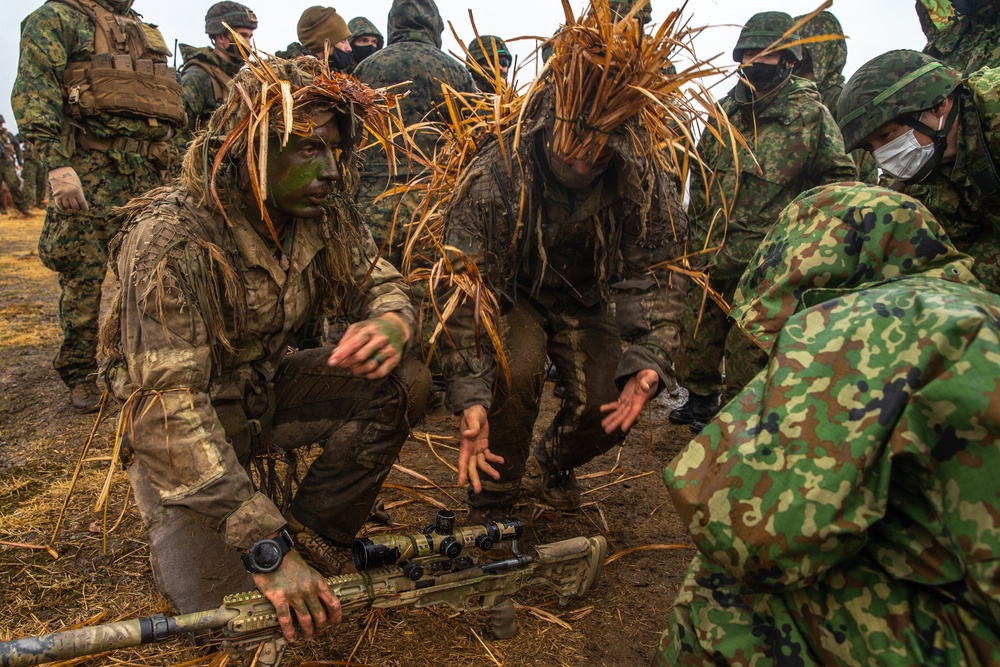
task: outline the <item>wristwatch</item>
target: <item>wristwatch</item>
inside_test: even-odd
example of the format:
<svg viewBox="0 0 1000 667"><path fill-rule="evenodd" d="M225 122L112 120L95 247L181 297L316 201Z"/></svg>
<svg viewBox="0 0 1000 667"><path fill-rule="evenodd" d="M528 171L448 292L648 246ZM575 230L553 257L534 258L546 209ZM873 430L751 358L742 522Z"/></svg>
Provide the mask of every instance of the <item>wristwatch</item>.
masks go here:
<svg viewBox="0 0 1000 667"><path fill-rule="evenodd" d="M269 573L278 569L284 557L295 544L286 529L281 529L274 538L264 538L253 543L250 548L241 554L242 562L249 573Z"/></svg>

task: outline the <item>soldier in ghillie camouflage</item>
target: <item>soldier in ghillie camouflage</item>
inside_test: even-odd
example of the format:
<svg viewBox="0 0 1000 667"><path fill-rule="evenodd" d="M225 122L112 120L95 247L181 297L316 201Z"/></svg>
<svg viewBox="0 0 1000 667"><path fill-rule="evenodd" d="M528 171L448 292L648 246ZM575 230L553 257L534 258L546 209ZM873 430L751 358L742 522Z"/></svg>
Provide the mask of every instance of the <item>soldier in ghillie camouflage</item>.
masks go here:
<svg viewBox="0 0 1000 667"><path fill-rule="evenodd" d="M984 289L972 274L972 259L956 250L927 209L907 195L859 184L838 184L808 191L787 207L744 273L735 320L770 352L768 364L670 464L663 475L674 503L698 550L671 613L654 664L669 667L704 665L983 665L1000 663L1000 522L995 481L1000 472L1000 298Z"/></svg>
<svg viewBox="0 0 1000 667"><path fill-rule="evenodd" d="M960 72L916 51L898 50L883 54L865 64L851 77L840 100L838 117L848 149L862 147L873 153L875 161L889 175L896 179L895 187L921 201L944 227L955 246L975 259L974 273L987 289L1000 293L1000 106L1000 69L982 69L963 80Z"/></svg>
<svg viewBox="0 0 1000 667"><path fill-rule="evenodd" d="M109 240L119 229L111 209L156 186L177 160L178 152L171 140L185 118L181 87L167 59L171 53L158 30L131 11L132 0L52 0L31 13L22 23L18 72L10 98L20 131L38 150L48 175L51 195L38 251L43 264L60 275L59 319L64 339L53 365L69 390L72 407L81 412L96 411L100 395L95 384L98 313Z"/></svg>
<svg viewBox="0 0 1000 667"><path fill-rule="evenodd" d="M381 258L350 196L363 122L389 113L385 99L346 75L327 75L313 57L293 61L273 59L238 73L228 99L190 146L181 181L134 199L123 211L124 226L112 247L112 266L118 279L118 296L101 336L109 361L104 371L109 390L119 401L128 439L128 475L148 533L153 573L160 592L182 613L215 607L225 595L256 587L276 606L286 638L293 638L292 608L306 637L339 619L338 603L321 577L339 574L351 567L349 546L365 519L407 435L409 422L422 411L429 385L427 369L403 354L417 326L404 278ZM318 442L322 447L284 512L251 482L248 465L255 454L288 450ZM265 106L263 81L285 80L296 100L290 117L269 115L265 199L257 199L248 175L251 154L261 155L257 131L241 134L245 119ZM307 320L320 314L341 314L354 322L337 346L287 353L293 335ZM269 569L251 558L266 540L276 540ZM270 86L266 103L281 106L279 86ZM206 189L209 180L215 183L218 200ZM283 142L286 121L292 124L287 142Z"/></svg>
<svg viewBox="0 0 1000 667"><path fill-rule="evenodd" d="M188 122L188 131L183 142L185 146L200 127L204 126L216 108L226 99L232 78L243 65L243 57L234 39L225 24L250 44L258 24L256 15L247 7L239 3L226 0L212 5L206 13L205 28L213 46L197 48L183 43L179 48L184 61L181 72L184 103Z"/></svg>
<svg viewBox="0 0 1000 667"><path fill-rule="evenodd" d="M738 146L735 151L706 132L698 149L710 172L692 169L690 215L692 230L689 252L702 254L693 258L693 264L708 271L712 285L731 305L737 281L779 212L802 191L821 184L857 179L854 163L844 150L842 135L812 82L792 75L792 68L803 59L802 46L794 44L780 49L781 43L798 41L798 35L783 36L795 25L791 17L778 11L756 14L746 23L732 55L742 66L741 80L721 103L731 123L745 138L749 147ZM695 432L717 411L723 386L719 363L726 357L728 388L736 389L743 374L735 367L757 368L761 355L730 324L725 313L708 302L694 338L700 298L689 301L684 350L679 363L681 380L690 392L687 404L669 413L671 422L690 424ZM757 57L761 50L778 45L769 55Z"/></svg>
<svg viewBox="0 0 1000 667"><path fill-rule="evenodd" d="M922 52L968 75L984 67L1000 67L1000 0L940 0L917 0L916 11L928 40ZM947 11L949 3L951 11Z"/></svg>

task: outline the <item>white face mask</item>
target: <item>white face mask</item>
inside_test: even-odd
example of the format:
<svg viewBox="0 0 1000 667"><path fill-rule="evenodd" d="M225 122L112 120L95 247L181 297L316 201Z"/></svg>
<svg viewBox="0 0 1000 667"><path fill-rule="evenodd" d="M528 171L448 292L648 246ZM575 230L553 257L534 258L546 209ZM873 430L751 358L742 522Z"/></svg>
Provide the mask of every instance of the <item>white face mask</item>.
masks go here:
<svg viewBox="0 0 1000 667"><path fill-rule="evenodd" d="M894 178L905 181L913 178L934 155L935 147L933 142L925 146L920 145L913 128L872 152L878 166ZM940 117L938 131L943 127L944 119Z"/></svg>

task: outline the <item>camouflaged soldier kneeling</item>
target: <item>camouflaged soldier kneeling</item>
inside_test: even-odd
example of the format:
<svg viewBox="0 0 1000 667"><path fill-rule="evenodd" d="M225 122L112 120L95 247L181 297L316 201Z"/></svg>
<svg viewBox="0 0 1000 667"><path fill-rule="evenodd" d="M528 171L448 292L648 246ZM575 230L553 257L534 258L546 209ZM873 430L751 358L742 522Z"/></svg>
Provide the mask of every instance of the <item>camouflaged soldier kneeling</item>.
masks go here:
<svg viewBox="0 0 1000 667"><path fill-rule="evenodd" d="M264 205L254 195L250 155L261 153L238 129L262 94L262 84L249 69L238 74L228 100L189 148L181 183L152 191L128 204L125 222L111 250L121 293L101 333L110 361L105 370L110 392L122 402L131 459L127 472L149 537L152 566L158 588L180 613L217 606L224 595L256 586L277 606L286 636L291 637L290 605L306 635L339 620L338 603L321 577L339 573L350 564L349 545L366 518L408 432L408 423L422 411L430 384L427 369L404 354L416 324L407 287L399 273L381 258L349 194L364 117L389 113L384 98L347 76L324 74L315 58L267 61L278 79L289 82L295 101L288 143L281 113L270 114ZM246 467L254 454L286 451L316 442L323 444L284 515L269 498L255 489ZM346 314L353 323L337 347L287 353L290 339L310 317L320 313ZM285 554L272 571L248 557L263 540L274 540ZM218 197L206 190L213 164Z"/></svg>

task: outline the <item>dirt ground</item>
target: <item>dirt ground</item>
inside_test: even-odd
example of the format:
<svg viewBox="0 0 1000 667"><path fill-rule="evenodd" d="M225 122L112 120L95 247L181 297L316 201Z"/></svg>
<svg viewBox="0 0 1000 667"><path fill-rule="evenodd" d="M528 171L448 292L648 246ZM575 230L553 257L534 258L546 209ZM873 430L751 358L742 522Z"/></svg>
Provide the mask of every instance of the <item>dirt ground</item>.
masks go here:
<svg viewBox="0 0 1000 667"><path fill-rule="evenodd" d="M102 422L84 459L74 493L68 494L81 453L96 420L74 413L51 363L60 335L56 314L58 287L56 277L42 266L35 251L43 215L26 220L0 215L0 443L0 641L87 624L171 611L153 585L139 515L129 500L126 475L111 461L114 418ZM648 664L693 551L661 481L661 469L689 440L688 429L667 424L669 397L663 396L647 412L621 449L613 451L578 471L586 491L584 508L574 513L555 512L538 501L538 469L530 467L522 500L515 513L527 526L521 548L578 535L605 535L612 554L638 547L659 547L632 552L606 566L597 588L563 609L545 589L526 591L516 598L520 633L511 641L489 639L487 612L453 612L446 608L388 610L351 616L335 631L310 644L293 644L283 664L378 665L632 666ZM430 414L406 445L382 495L392 515L394 532L417 532L433 520L438 503L455 510L462 525L466 510L452 469L458 455L449 439L456 431L456 419L439 411ZM62 665L220 665L221 656L174 639L160 645L120 651ZM549 387L538 426L544 430L557 405ZM67 496L69 500L56 541L52 534ZM109 501L98 509L98 497L107 483ZM430 446L422 434L434 435Z"/></svg>

